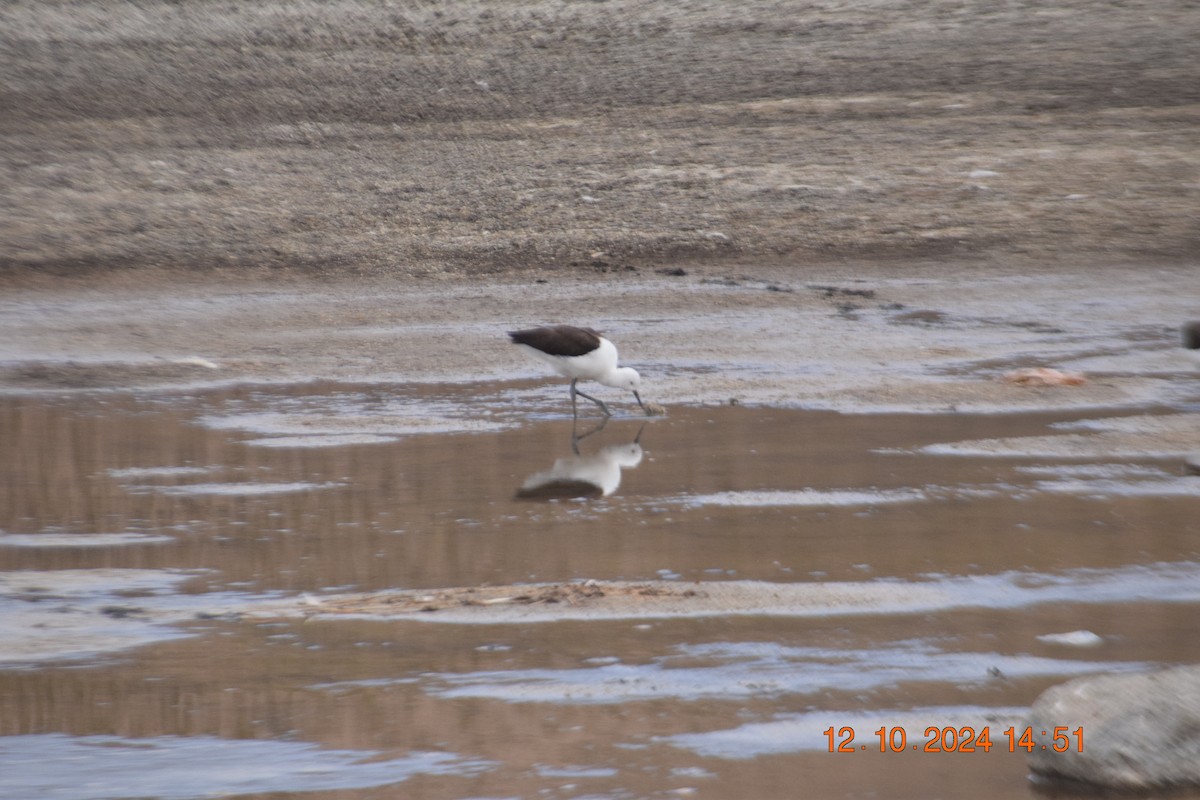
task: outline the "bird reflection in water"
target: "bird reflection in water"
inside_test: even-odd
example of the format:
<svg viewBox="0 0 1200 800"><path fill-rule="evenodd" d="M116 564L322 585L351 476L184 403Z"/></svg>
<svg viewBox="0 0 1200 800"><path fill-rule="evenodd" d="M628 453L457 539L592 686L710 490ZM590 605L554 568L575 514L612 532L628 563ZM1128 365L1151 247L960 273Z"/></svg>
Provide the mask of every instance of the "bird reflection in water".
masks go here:
<svg viewBox="0 0 1200 800"><path fill-rule="evenodd" d="M515 494L516 499L534 501L547 501L557 499L603 498L611 495L620 485L623 469L635 468L641 463L644 452L639 442L646 425L641 426L632 442L605 446L590 455L582 455L579 447L580 441L601 432L608 422L607 416L595 427L583 434L578 434L573 424L571 440L572 455L557 459L551 468L530 475Z"/></svg>

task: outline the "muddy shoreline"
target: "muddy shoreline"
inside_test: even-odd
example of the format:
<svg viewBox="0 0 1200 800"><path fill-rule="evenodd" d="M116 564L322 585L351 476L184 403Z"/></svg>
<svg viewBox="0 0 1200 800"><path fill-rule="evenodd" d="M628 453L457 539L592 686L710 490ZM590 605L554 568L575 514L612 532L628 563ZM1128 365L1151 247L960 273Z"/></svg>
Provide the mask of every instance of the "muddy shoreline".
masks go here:
<svg viewBox="0 0 1200 800"><path fill-rule="evenodd" d="M773 0L664 6L621 0L499 5L468 0L397 8L366 2L221 4L221 2L7 3L0 11L0 161L6 176L0 184L0 283L9 285L135 270L137 283L170 286L196 272L222 282L232 275L333 277L527 274L596 276L611 282L682 263L779 264L799 274L813 266L878 260L903 273L907 261L1023 265L1033 270L1101 261L1172 262L1195 257L1200 166L1194 141L1200 88L1192 46L1200 11L1185 4L1015 3L850 4L798 6Z"/></svg>
<svg viewBox="0 0 1200 800"><path fill-rule="evenodd" d="M745 402L853 410L1014 410L1076 406L1119 408L1171 405L1192 365L1169 356L1182 323L1198 314L1194 282L1200 166L1194 139L1200 92L1190 45L1200 12L1189 7L932 3L915 15L906 6L862 2L802 8L772 0L666 8L629 2L485 5L468 0L399 9L364 3L88 3L7 3L0 11L0 166L0 288L0 390L22 392L324 380L401 384L537 378L542 374L503 346L504 329L556 321L594 325L618 339L624 358L649 373L664 404ZM1064 366L1070 360L1095 378L1071 390L997 383L1005 369Z"/></svg>
<svg viewBox="0 0 1200 800"><path fill-rule="evenodd" d="M382 393L422 384L494 383L513 413L566 395L559 382L509 344L503 331L531 324L571 322L595 326L619 344L623 361L642 371L648 398L665 405L745 403L858 412L1011 412L1077 408L1120 410L1184 407L1196 394L1196 359L1180 345L1179 324L1196 310L1190 292L1193 267L1092 266L1039 273L926 263L911 265L901 276L877 264L812 271L799 281L788 268L692 267L680 275L627 278L619 282L580 278L495 277L486 281L412 280L237 282L226 286L186 281L167 287L114 278L93 286L11 290L0 301L0 389L8 393L197 387L242 383L327 381L376 385ZM1005 380L1014 369L1063 369L1083 376L1078 385L1043 386ZM601 387L599 392L618 403L626 399Z"/></svg>

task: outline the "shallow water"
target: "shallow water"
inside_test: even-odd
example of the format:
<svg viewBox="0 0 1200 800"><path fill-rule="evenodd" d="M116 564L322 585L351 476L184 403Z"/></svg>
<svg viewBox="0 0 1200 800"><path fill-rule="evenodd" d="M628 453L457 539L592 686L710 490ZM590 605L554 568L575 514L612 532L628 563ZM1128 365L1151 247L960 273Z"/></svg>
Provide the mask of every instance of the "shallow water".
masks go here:
<svg viewBox="0 0 1200 800"><path fill-rule="evenodd" d="M795 797L798 778L815 797L1018 796L1031 793L1021 749L1009 754L1003 734L1044 688L1076 675L1200 661L1200 482L1174 453L1063 458L1013 447L998 455L937 445L1077 432L1099 412L1007 415L855 415L745 407L674 407L666 418L616 418L572 447L572 420L526 384L400 388L313 383L175 394L8 397L0 405L0 796L45 798L198 797L213 794L324 797ZM255 619L223 613L292 595L452 587L589 579L825 585L845 595L837 604L684 617L654 614L602 619L564 613L558 622L440 624L436 613L416 619ZM880 754L875 729L904 726L909 743L925 743L925 727L991 726L991 752ZM828 753L828 727L853 727L856 752Z"/></svg>

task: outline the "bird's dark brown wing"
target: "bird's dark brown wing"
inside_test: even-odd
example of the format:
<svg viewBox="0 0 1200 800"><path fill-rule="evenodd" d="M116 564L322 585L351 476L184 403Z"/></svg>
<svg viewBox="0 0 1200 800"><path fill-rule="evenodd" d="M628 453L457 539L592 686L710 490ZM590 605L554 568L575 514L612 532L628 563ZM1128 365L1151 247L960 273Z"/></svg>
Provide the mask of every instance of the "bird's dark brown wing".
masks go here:
<svg viewBox="0 0 1200 800"><path fill-rule="evenodd" d="M563 479L551 481L537 486L519 489L515 495L515 499L531 501L547 501L559 499L575 499L590 498L595 499L603 497L603 491L601 487L587 481Z"/></svg>
<svg viewBox="0 0 1200 800"><path fill-rule="evenodd" d="M549 355L574 357L584 355L598 348L600 344L600 334L593 329L564 325L555 325L517 331L512 331L508 333L513 343L526 345Z"/></svg>

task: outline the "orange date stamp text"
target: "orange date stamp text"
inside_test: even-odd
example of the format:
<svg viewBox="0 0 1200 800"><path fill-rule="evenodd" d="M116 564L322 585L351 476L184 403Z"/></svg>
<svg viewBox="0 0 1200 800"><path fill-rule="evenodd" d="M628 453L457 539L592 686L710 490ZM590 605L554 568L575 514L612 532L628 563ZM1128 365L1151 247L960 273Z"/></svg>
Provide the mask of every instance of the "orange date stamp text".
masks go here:
<svg viewBox="0 0 1200 800"><path fill-rule="evenodd" d="M830 753L849 753L876 750L883 752L963 753L990 752L995 745L999 751L1016 752L1019 748L1031 753L1036 749L1065 752L1073 748L1083 753L1084 742L1082 725L1071 730L1068 726L1058 726L1040 732L1042 737L1050 737L1039 742L1032 727L1021 729L1011 726L999 733L994 743L990 726L981 727L929 726L925 728L920 742L909 744L909 730L904 726L883 726L874 731L867 744L856 741L857 731L851 726L832 726L824 730Z"/></svg>

